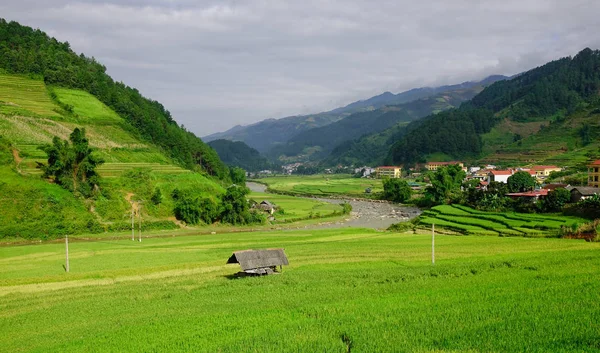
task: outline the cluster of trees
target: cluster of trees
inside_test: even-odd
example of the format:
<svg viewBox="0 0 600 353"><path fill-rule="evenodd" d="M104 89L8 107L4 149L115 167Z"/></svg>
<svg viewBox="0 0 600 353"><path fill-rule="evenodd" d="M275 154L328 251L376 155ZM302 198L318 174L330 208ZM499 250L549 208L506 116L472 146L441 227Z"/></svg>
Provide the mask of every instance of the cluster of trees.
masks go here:
<svg viewBox="0 0 600 353"><path fill-rule="evenodd" d="M488 185L486 190L476 188L476 184L463 184L464 191L463 198L458 201L477 209L488 211L504 211L513 210L521 212L560 212L570 199L570 192L563 188L558 188L549 192L545 198L533 202L522 198L512 199L505 195L509 193L513 193L530 191L535 188L536 182L534 178L528 172L517 172L508 178L508 183L492 182Z"/></svg>
<svg viewBox="0 0 600 353"><path fill-rule="evenodd" d="M39 147L48 155L48 163L40 166L43 171L43 176L47 178L53 178L56 183L73 192L78 193L86 197L90 197L99 181L99 176L96 171L96 167L104 163L102 159L94 154L85 133L85 129L75 128L69 137L69 141L65 141L55 136L52 143Z"/></svg>
<svg viewBox="0 0 600 353"><path fill-rule="evenodd" d="M408 126L406 134L391 147L387 159L390 164L414 164L422 161L423 157L432 153L442 152L448 155L460 158L469 155L476 155L481 152L482 142L479 135L490 131L497 120L491 111L486 109L454 109L431 116L415 122Z"/></svg>
<svg viewBox="0 0 600 353"><path fill-rule="evenodd" d="M246 186L232 184L221 197L216 197L213 196L207 197L196 191L175 189L171 195L175 202L174 212L177 219L192 225L200 223L211 224L218 221L235 225L253 224L255 223L262 224L267 220L262 212L255 210L251 210L247 197L250 191Z"/></svg>
<svg viewBox="0 0 600 353"><path fill-rule="evenodd" d="M383 179L383 185L384 191L382 197L383 199L395 202L404 203L410 200L412 194L412 190L406 181L402 179L394 178L392 179Z"/></svg>
<svg viewBox="0 0 600 353"><path fill-rule="evenodd" d="M0 18L0 68L10 73L37 75L43 77L47 84L79 89L89 92L120 115L147 141L163 148L167 154L182 165L190 169L200 168L207 173L222 179L227 178L228 174L227 167L221 161L215 151L190 132L176 123L169 112L159 102L143 97L139 91L120 82L115 82L106 72L106 68L94 59L79 55L72 51L68 42L62 43L40 31L21 25L16 22L10 22Z"/></svg>

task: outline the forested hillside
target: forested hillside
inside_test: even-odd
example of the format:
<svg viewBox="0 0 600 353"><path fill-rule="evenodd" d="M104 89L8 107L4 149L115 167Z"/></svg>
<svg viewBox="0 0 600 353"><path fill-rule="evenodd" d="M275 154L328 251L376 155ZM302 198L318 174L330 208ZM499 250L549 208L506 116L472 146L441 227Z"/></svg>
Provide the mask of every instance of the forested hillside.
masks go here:
<svg viewBox="0 0 600 353"><path fill-rule="evenodd" d="M427 98L419 99L400 105L384 107L371 112L354 114L342 120L324 127L310 130L290 140L289 144L282 151L289 154L302 153L302 149L314 146L319 146L319 157L325 157L323 165L359 165L380 164L383 160L392 143L402 132L402 127L414 120L460 106L460 104L470 99L483 90L484 84L488 84L504 78L504 76L494 76L484 80L479 86L472 83L445 87L450 87L454 89L439 93Z"/></svg>
<svg viewBox="0 0 600 353"><path fill-rule="evenodd" d="M144 97L139 91L120 82L115 82L106 72L106 68L95 60L73 52L68 42L62 43L48 36L44 32L0 19L0 68L9 73L35 75L42 76L46 84L78 89L88 92L112 109L129 123L145 141L159 146L172 158L187 168L193 169L198 167L210 174L225 179L228 175L227 167L219 160L217 153L192 133L179 126L161 103Z"/></svg>
<svg viewBox="0 0 600 353"><path fill-rule="evenodd" d="M239 141L228 141L230 140L218 139L220 140L215 140L208 143L213 149L215 149L222 161L228 165L242 168L247 171L251 172L255 172L267 169L271 169L273 165L255 149L252 148L243 142Z"/></svg>
<svg viewBox="0 0 600 353"><path fill-rule="evenodd" d="M596 114L594 109L599 103L600 77L600 52L584 49L573 58L569 57L554 61L524 73L510 80L495 83L456 110L428 117L407 127L403 136L391 148L387 158L389 163L415 163L434 153L444 153L450 158L482 158L491 147L485 143L495 143L495 139L488 137L492 130L501 123L511 122L516 123L537 123L537 128L529 134L535 134L549 124L563 124L563 138L572 138L573 130L581 127L574 118L577 113ZM514 138L514 143L519 144L522 137L518 134L510 134L509 138ZM555 145L561 141L559 135L559 140L554 140ZM595 134L596 130L592 128L588 130Z"/></svg>

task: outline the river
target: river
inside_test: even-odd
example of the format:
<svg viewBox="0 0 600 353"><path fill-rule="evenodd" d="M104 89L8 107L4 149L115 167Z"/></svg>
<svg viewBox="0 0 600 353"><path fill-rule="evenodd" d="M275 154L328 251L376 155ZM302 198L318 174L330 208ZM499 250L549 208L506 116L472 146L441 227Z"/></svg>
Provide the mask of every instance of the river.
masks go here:
<svg viewBox="0 0 600 353"><path fill-rule="evenodd" d="M406 221L419 215L421 212L418 208L389 203L349 198L339 199L333 199L314 197L318 200L336 204L347 202L352 206L352 212L347 218L341 221L331 222L326 219L320 224L306 226L309 228L332 228L355 227L381 229L385 229L395 223ZM251 191L258 192L266 192L267 187L262 184L247 181L246 185Z"/></svg>

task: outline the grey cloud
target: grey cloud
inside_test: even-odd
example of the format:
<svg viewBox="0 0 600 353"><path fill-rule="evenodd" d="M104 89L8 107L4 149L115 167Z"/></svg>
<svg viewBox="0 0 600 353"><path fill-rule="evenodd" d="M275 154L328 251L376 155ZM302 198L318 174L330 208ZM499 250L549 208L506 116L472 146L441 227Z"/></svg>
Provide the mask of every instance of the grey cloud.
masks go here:
<svg viewBox="0 0 600 353"><path fill-rule="evenodd" d="M316 0L304 1L250 0L246 1L138 0L117 1L22 0L1 2L0 16L42 29L59 40L68 41L75 50L97 58L114 78L137 88L145 95L162 102L183 125L200 135L226 129L236 124L248 124L259 120L322 111L389 90L397 92L418 86L446 84L481 78L490 74L514 74L563 56L572 55L587 46L598 48L600 25L595 18L600 9L597 1L571 0L443 1L346 1Z"/></svg>

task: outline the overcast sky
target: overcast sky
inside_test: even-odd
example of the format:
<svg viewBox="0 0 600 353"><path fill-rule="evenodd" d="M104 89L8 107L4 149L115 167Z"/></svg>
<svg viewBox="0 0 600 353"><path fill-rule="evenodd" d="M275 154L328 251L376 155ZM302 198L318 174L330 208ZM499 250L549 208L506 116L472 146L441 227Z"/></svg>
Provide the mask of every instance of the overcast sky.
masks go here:
<svg viewBox="0 0 600 353"><path fill-rule="evenodd" d="M61 41L68 41L76 52L92 56L105 65L112 77L140 90L143 94L164 104L177 120L199 136L266 119L324 111L387 91L395 93L419 86L448 84L480 79L490 74L514 74L564 56L573 55L585 47L600 48L600 0L492 0L389 1L267 0L258 1L146 0L73 1L65 0L0 0L0 17L40 29Z"/></svg>

